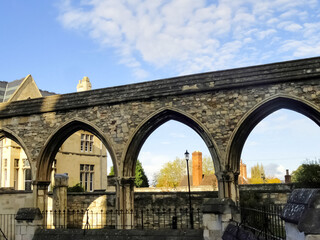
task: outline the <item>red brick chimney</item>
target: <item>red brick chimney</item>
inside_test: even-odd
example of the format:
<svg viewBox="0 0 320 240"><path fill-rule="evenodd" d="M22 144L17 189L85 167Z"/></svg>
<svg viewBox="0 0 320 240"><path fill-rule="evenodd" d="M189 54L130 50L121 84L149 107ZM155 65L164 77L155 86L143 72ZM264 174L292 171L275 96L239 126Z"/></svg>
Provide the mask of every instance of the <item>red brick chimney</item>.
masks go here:
<svg viewBox="0 0 320 240"><path fill-rule="evenodd" d="M193 186L199 186L202 180L202 152L198 151L196 151L192 153L192 170Z"/></svg>

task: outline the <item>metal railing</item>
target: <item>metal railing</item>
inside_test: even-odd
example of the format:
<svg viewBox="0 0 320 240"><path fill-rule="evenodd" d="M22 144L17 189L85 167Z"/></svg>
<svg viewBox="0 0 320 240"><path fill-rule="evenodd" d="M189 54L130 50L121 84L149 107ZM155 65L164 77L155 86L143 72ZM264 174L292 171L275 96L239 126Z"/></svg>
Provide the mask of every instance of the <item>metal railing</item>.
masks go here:
<svg viewBox="0 0 320 240"><path fill-rule="evenodd" d="M0 240L9 240L7 239L14 240L15 238L15 214L0 214Z"/></svg>
<svg viewBox="0 0 320 240"><path fill-rule="evenodd" d="M43 212L44 220L44 225L43 227L48 229L59 228L96 229L103 228L126 229L186 229L190 227L189 209L186 208L182 209L162 209L158 208L156 209L146 209L126 210L120 210L94 211L87 209L59 211L47 211ZM193 210L193 220L195 229L202 229L202 212L198 209ZM122 219L127 219L127 221L119 221ZM122 222L128 223L126 225Z"/></svg>
<svg viewBox="0 0 320 240"><path fill-rule="evenodd" d="M286 238L286 234L284 225L285 225L284 221L282 220L280 216L282 212L284 205L276 205L270 204L272 205L266 205L251 207L241 206L241 218L242 226L251 231L260 239L273 240L281 240Z"/></svg>

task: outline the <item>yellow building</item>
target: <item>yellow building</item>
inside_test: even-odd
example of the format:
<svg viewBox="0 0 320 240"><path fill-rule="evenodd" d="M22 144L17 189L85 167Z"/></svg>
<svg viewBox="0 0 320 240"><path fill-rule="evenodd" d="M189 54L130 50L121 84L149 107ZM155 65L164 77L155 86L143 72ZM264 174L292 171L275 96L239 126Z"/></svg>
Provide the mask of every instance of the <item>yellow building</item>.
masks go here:
<svg viewBox="0 0 320 240"><path fill-rule="evenodd" d="M68 173L69 177L69 185L73 186L79 183L87 191L93 191L96 189L107 189L107 152L105 147L99 139L91 133L84 131L77 131L68 138L61 146L53 163L52 180L55 173ZM0 187L9 188L13 188L17 190L31 190L32 186L32 179L30 165L25 153L21 147L11 139L5 138L0 141ZM32 98L37 98L55 94L45 91L39 90L31 75L29 75L25 78L11 82L0 82L0 101L5 102L15 101ZM91 89L91 84L88 77L84 77L77 86L77 91L85 91Z"/></svg>

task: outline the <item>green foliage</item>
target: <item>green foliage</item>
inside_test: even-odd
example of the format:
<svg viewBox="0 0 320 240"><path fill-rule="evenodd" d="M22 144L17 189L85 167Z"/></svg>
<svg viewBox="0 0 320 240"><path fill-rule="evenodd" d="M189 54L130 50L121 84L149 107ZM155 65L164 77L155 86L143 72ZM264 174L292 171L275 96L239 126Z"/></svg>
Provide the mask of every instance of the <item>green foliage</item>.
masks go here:
<svg viewBox="0 0 320 240"><path fill-rule="evenodd" d="M145 174L144 170L140 161L138 160L137 160L135 172L135 186L139 188L140 187L149 187L148 179L146 175ZM113 166L111 166L109 176L114 176L114 170Z"/></svg>
<svg viewBox="0 0 320 240"><path fill-rule="evenodd" d="M251 175L250 184L262 184L266 182L265 175L265 173L264 168L262 164L257 164L251 168Z"/></svg>
<svg viewBox="0 0 320 240"><path fill-rule="evenodd" d="M214 161L210 158L212 157L204 156L202 160L202 166L203 174L205 175L214 174L215 172L213 162Z"/></svg>
<svg viewBox="0 0 320 240"><path fill-rule="evenodd" d="M186 163L184 159L182 159L176 158L174 161L170 162L164 164L160 171L157 175L156 184L157 187L175 187L179 186L179 184L183 176L186 175Z"/></svg>
<svg viewBox="0 0 320 240"><path fill-rule="evenodd" d="M110 170L109 176L114 176L115 175L113 165L112 167L111 165Z"/></svg>
<svg viewBox="0 0 320 240"><path fill-rule="evenodd" d="M70 192L84 192L84 188L79 184L81 183L77 183L77 184L71 187L68 187L67 191Z"/></svg>
<svg viewBox="0 0 320 240"><path fill-rule="evenodd" d="M262 164L257 164L251 168L251 179L249 179L249 183L252 184L263 184L267 183L268 184L277 183L281 183L280 179L276 178L272 176L270 176L266 177L265 174L264 168Z"/></svg>
<svg viewBox="0 0 320 240"><path fill-rule="evenodd" d="M292 173L292 181L297 183L297 187L312 188L319 188L320 186L320 160L318 160L313 161L307 161L298 167L298 169Z"/></svg>
<svg viewBox="0 0 320 240"><path fill-rule="evenodd" d="M243 206L250 207L255 208L253 207L260 206L263 202L262 195L251 191L241 191L240 194L240 205ZM265 201L264 204L266 203Z"/></svg>
<svg viewBox="0 0 320 240"><path fill-rule="evenodd" d="M256 165L251 168L251 178L262 178L260 177L265 176L265 173L264 168L262 164L259 165L259 164Z"/></svg>
<svg viewBox="0 0 320 240"><path fill-rule="evenodd" d="M148 179L146 175L145 174L144 170L140 161L138 160L137 160L135 172L135 186L139 188L142 187L149 187Z"/></svg>

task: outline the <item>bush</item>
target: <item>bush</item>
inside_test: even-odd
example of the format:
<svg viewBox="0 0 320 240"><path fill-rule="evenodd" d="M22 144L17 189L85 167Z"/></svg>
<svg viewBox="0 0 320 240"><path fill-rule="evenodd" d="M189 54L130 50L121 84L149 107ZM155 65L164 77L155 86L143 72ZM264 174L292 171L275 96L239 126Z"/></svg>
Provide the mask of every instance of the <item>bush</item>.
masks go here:
<svg viewBox="0 0 320 240"><path fill-rule="evenodd" d="M307 161L307 162L299 166L297 170L292 173L292 181L297 183L297 187L310 188L320 188L320 161Z"/></svg>
<svg viewBox="0 0 320 240"><path fill-rule="evenodd" d="M68 187L67 191L70 192L84 192L84 188L79 184L81 183L77 183L77 184L71 187Z"/></svg>

